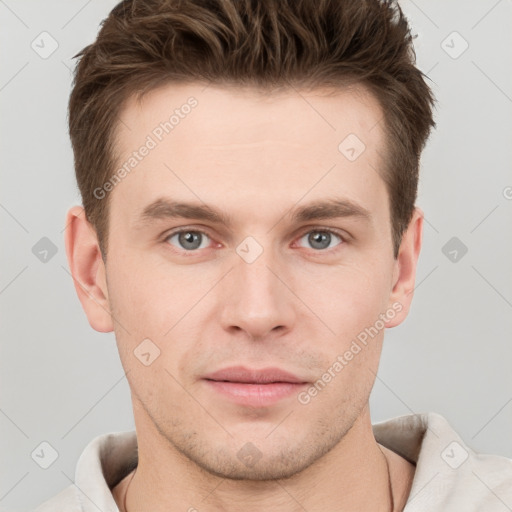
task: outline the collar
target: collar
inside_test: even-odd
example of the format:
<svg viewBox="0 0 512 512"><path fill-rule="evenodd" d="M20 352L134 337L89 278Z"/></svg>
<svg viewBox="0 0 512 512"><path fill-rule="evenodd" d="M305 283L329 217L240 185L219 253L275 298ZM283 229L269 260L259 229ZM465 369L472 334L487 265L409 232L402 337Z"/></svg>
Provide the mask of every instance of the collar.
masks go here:
<svg viewBox="0 0 512 512"><path fill-rule="evenodd" d="M403 512L432 512L437 510L445 512L469 512L481 510L501 512L512 509L512 460L500 456L475 453L458 435L443 416L432 412L406 415L372 424L375 440L417 466L409 496ZM135 430L100 435L89 443L78 460L75 477L75 484L82 512L119 512L110 490L137 466L137 440Z"/></svg>

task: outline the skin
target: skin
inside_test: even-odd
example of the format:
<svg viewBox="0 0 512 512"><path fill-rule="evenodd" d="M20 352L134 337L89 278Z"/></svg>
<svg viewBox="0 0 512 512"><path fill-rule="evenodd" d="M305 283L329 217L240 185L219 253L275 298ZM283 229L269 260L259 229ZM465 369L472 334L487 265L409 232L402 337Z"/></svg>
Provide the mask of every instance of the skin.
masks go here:
<svg viewBox="0 0 512 512"><path fill-rule="evenodd" d="M404 509L415 467L390 450L378 445L373 435L368 401L378 367L385 328L381 330L308 404L301 404L296 393L268 407L242 407L210 388L201 377L234 364L256 369L277 366L313 384L349 349L355 337L398 303L402 309L384 322L387 329L400 324L407 315L413 295L416 267L421 245L423 212L417 207L402 241L397 260L393 256L388 192L379 173L385 148L378 101L362 88L337 91L286 91L268 96L249 89L184 84L167 85L149 93L140 104L132 98L124 107L116 137L119 162L124 162L171 113L193 95L199 103L111 192L108 255L103 263L95 232L77 205L67 215L66 249L76 289L92 328L102 332L115 331L119 353L131 390L139 453L139 467L112 491L121 509L128 480L127 510L178 511L236 511L243 502L245 511L390 511L388 463L396 511ZM232 226L194 219L159 218L140 223L141 213L148 204L163 196L185 202L206 203L232 216ZM347 199L365 208L371 215L369 222L354 216L297 223L291 221L291 212L309 202L333 197ZM337 148L349 133L355 133L367 148L355 161L349 161ZM180 227L206 233L199 249L187 250L170 231ZM257 240L264 252L250 265L235 252L248 235ZM134 349L147 337L160 349L160 355L147 367L134 354ZM236 455L250 441L261 455L256 465L246 465ZM324 249L314 245L307 235L323 229L338 230Z"/></svg>

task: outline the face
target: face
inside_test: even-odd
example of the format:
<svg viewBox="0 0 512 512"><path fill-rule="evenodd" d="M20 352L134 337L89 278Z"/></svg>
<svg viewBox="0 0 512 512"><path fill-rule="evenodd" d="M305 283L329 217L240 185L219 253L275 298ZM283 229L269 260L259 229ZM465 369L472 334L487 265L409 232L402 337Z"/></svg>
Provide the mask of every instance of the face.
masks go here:
<svg viewBox="0 0 512 512"><path fill-rule="evenodd" d="M297 92L292 90L267 97L253 90L184 84L165 86L148 94L140 103L130 100L123 111L116 136L119 168L126 167L111 184L109 246L106 264L106 294L122 363L130 384L137 424L151 425L170 446L212 474L231 478L272 479L295 475L335 447L364 412L377 370L384 332L403 307L393 295L397 267L393 255L388 195L381 176L384 136L379 121L383 115L376 100L364 90Z"/></svg>

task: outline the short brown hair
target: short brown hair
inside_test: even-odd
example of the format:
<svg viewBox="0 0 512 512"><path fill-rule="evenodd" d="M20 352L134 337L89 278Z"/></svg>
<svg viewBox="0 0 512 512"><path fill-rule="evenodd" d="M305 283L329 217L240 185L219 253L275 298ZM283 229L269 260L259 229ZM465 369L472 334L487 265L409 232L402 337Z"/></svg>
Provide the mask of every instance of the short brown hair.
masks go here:
<svg viewBox="0 0 512 512"><path fill-rule="evenodd" d="M269 90L287 87L313 88L326 86L343 87L350 83L365 85L377 98L384 114L383 120L386 137L385 166L380 172L389 193L394 256L397 257L403 233L411 220L416 199L420 156L434 122L432 112L435 100L422 72L415 67L416 58L407 21L397 2L382 0L124 0L117 5L103 22L96 41L79 52L69 104L69 128L74 154L76 175L86 216L96 230L103 257L107 254L108 216L108 197L99 200L94 192L114 174L116 162L114 134L122 106L132 94L139 98L147 92L166 83L179 82L199 82L248 86Z"/></svg>

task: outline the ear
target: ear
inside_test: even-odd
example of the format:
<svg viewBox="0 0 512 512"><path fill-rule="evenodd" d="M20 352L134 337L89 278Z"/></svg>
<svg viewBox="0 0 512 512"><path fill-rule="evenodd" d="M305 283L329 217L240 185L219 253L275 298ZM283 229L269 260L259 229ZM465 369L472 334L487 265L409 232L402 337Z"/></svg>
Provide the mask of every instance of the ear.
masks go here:
<svg viewBox="0 0 512 512"><path fill-rule="evenodd" d="M408 314L413 297L417 265L422 243L423 223L424 213L420 208L416 207L408 227L402 238L398 256L394 264L393 280L392 284L393 286L389 301L388 307L394 310L397 314L386 322L386 327L395 327L404 321Z"/></svg>
<svg viewBox="0 0 512 512"><path fill-rule="evenodd" d="M67 258L78 297L86 314L91 327L100 332L110 332L114 329L108 299L105 266L101 254L95 228L87 221L83 207L74 205L68 212L66 218L66 226L65 241Z"/></svg>

